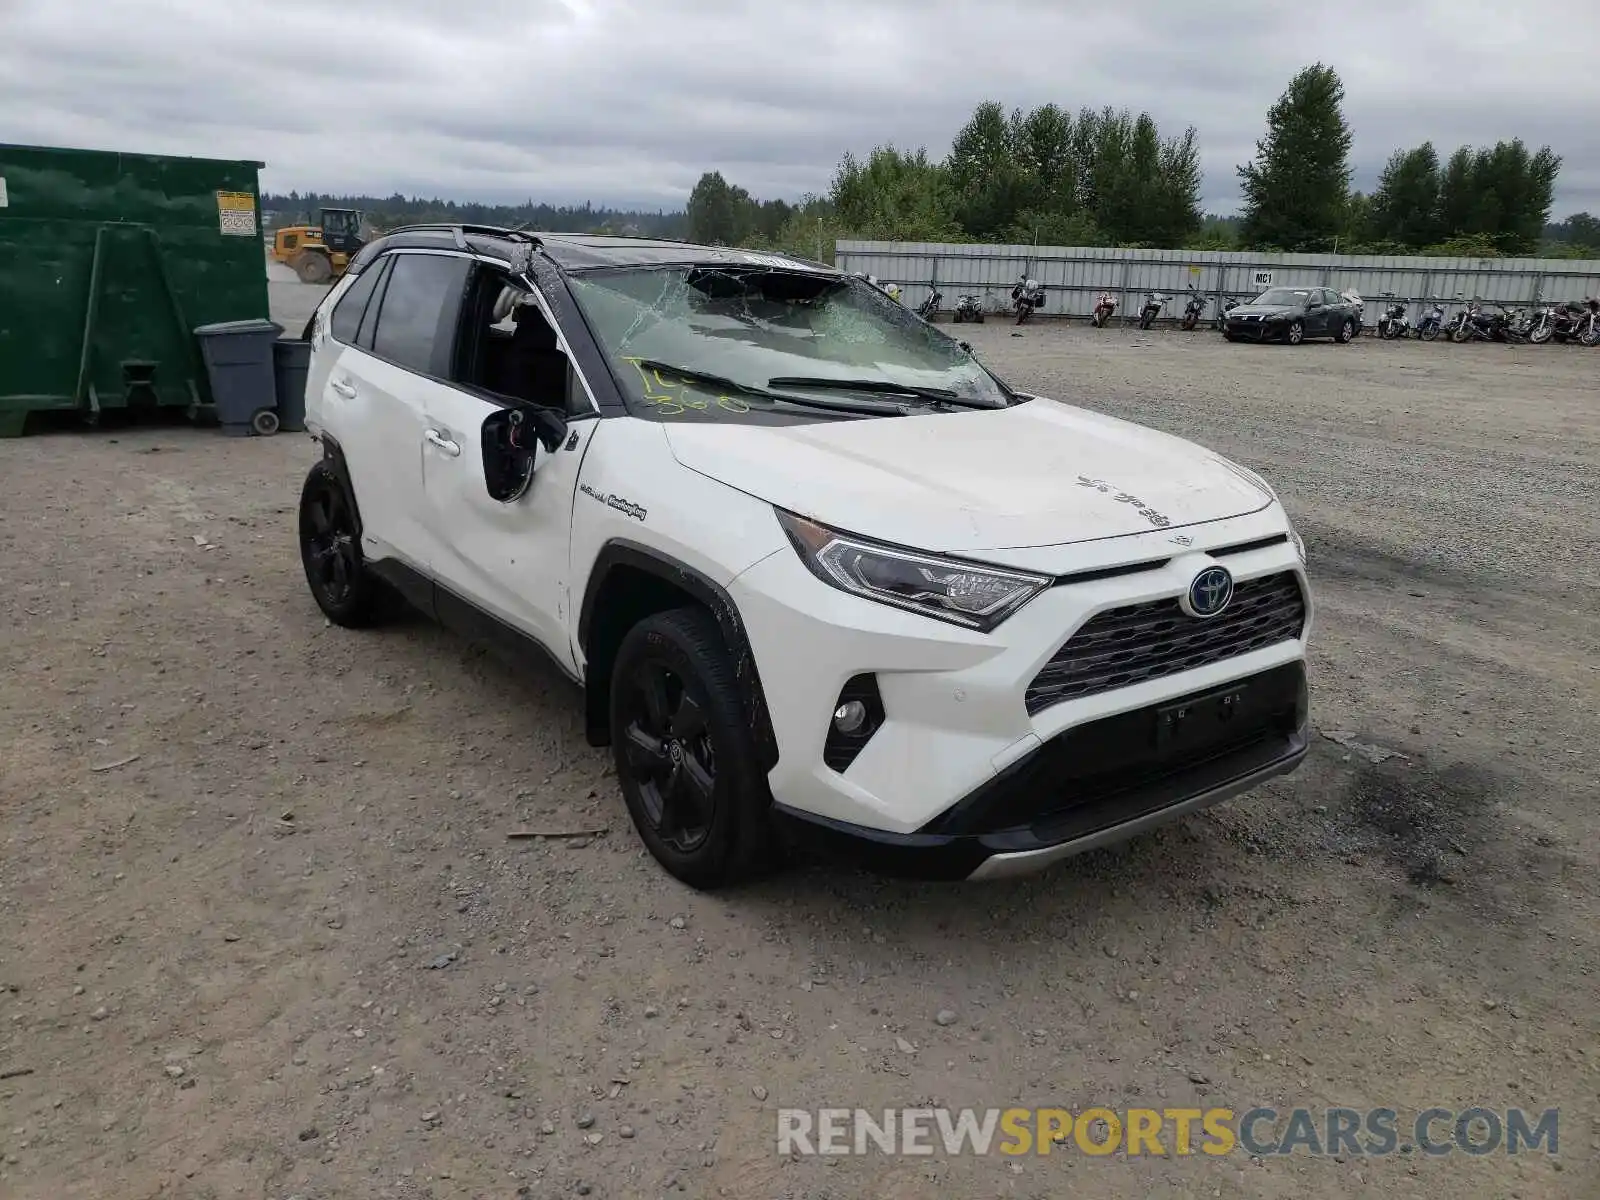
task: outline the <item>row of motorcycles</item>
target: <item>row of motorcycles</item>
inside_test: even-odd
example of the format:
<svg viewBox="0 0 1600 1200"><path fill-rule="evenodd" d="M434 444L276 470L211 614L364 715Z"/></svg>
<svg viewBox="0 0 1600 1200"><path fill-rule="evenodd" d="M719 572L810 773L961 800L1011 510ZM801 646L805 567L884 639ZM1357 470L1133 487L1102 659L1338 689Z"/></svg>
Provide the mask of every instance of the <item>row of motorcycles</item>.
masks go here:
<svg viewBox="0 0 1600 1200"><path fill-rule="evenodd" d="M1173 301L1173 295L1151 291L1146 293L1137 318L1139 328L1147 331ZM1195 330L1204 316L1207 298L1192 286L1187 293L1184 310L1179 322L1180 328L1186 331ZM1089 319L1096 328L1104 328L1115 314L1119 299L1111 292L1101 292ZM1220 294L1212 298L1215 309L1213 320L1215 328L1221 330L1229 311L1244 302L1237 298ZM1360 298L1348 293L1347 298L1352 298L1359 308Z"/></svg>
<svg viewBox="0 0 1600 1200"><path fill-rule="evenodd" d="M1539 307L1530 313L1527 309L1508 310L1502 306L1473 301L1447 320L1443 303L1433 302L1413 327L1409 317L1410 303L1386 294L1384 311L1377 324L1379 337L1390 340L1414 336L1430 342L1442 335L1452 342L1487 341L1515 344L1558 342L1570 342L1589 347L1600 345L1600 298L1586 297L1583 303L1570 302Z"/></svg>
<svg viewBox="0 0 1600 1200"><path fill-rule="evenodd" d="M1432 301L1413 325L1410 315L1411 302L1385 292L1383 310L1375 328L1380 338L1390 340L1414 337L1429 342L1442 336L1453 342L1483 341L1542 344L1552 341L1600 346L1600 298L1586 297L1583 303L1570 302L1514 311L1475 300L1447 319L1445 304ZM1045 288L1024 273L1011 290L1011 302L1016 324L1022 325L1045 304ZM1148 330L1174 300L1172 294L1147 291L1136 318L1139 329ZM1179 323L1182 330L1194 330L1204 317L1208 298L1190 286ZM955 323L982 323L986 316L979 296L966 293L958 298L952 314ZM1092 326L1105 328L1119 309L1119 297L1108 291L1099 294L1090 318ZM1242 303L1235 297L1218 295L1209 301L1215 305L1214 325L1221 329L1229 311ZM934 288L916 311L930 321L943 305L943 293ZM1342 298L1356 307L1358 334L1364 301L1354 291L1345 291Z"/></svg>

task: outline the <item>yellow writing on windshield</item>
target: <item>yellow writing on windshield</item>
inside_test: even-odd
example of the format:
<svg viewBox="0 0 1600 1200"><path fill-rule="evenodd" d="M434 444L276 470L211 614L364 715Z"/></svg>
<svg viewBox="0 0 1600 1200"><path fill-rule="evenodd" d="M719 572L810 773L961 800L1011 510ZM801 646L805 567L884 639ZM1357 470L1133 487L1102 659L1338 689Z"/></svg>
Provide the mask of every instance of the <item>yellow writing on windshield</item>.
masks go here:
<svg viewBox="0 0 1600 1200"><path fill-rule="evenodd" d="M639 375L642 386L642 399L663 416L676 416L688 411L707 411L710 402L686 394L689 388L698 386L709 392L715 390L685 379L669 382L658 369L646 367L638 356L624 356L623 360L632 365ZM719 393L715 401L718 407L731 413L742 414L751 411L751 405L743 399Z"/></svg>

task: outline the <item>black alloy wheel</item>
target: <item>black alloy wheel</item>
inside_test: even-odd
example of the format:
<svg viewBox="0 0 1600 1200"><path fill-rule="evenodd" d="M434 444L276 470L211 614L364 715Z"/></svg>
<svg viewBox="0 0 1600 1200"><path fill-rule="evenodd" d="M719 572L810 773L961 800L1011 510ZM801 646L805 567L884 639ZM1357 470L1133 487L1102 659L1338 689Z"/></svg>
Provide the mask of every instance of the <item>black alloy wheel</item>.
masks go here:
<svg viewBox="0 0 1600 1200"><path fill-rule="evenodd" d="M354 507L340 478L325 461L312 466L303 486L298 520L301 554L308 585L320 609L333 623L352 628L368 624L379 615L377 585L365 569Z"/></svg>
<svg viewBox="0 0 1600 1200"><path fill-rule="evenodd" d="M662 660L647 656L638 663L621 698L625 720L623 750L646 822L662 843L681 854L693 854L709 837L716 810L716 757L702 703L679 676Z"/></svg>
<svg viewBox="0 0 1600 1200"><path fill-rule="evenodd" d="M733 661L716 620L704 608L688 607L647 616L623 637L612 668L609 698L610 735L620 789L636 830L653 857L679 880L699 889L713 889L766 873L783 858L772 822L772 799L742 702Z"/></svg>

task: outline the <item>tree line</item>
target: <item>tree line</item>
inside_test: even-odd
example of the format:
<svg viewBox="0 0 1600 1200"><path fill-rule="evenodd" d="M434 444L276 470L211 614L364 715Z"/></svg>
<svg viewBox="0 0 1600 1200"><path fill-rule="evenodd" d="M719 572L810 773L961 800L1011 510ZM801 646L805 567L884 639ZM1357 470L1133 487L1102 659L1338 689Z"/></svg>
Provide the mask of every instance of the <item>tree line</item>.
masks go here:
<svg viewBox="0 0 1600 1200"><path fill-rule="evenodd" d="M1201 213L1198 135L1193 127L1165 136L1149 113L1046 104L1026 111L991 101L978 104L942 159L888 143L863 156L843 154L826 193L790 200L758 198L716 170L701 175L682 212L539 204L493 205L392 196L263 195L263 205L284 220L313 220L319 206L360 208L378 228L425 221L460 221L548 230L683 237L706 243L775 249L828 261L837 239L1474 256L1529 255L1600 258L1600 221L1584 212L1550 223L1553 192L1562 161L1547 145L1531 151L1521 139L1456 149L1446 157L1430 142L1393 152L1370 196L1350 189L1352 132L1344 114L1345 88L1333 68L1318 62L1298 72L1265 115L1265 128L1251 161L1236 168L1244 203L1236 218Z"/></svg>
<svg viewBox="0 0 1600 1200"><path fill-rule="evenodd" d="M558 206L530 201L514 205L496 205L440 199L409 198L398 193L389 197L292 192L285 194L261 193L262 212L274 214L273 227L317 222L320 208L360 209L376 229L392 229L402 225L437 222L492 225L507 228L522 227L553 232L587 232L675 238L686 236L687 220L684 211L641 211L590 205Z"/></svg>
<svg viewBox="0 0 1600 1200"><path fill-rule="evenodd" d="M1443 161L1431 143L1393 153L1371 195L1350 190L1352 132L1343 114L1345 90L1334 69L1318 62L1299 71L1266 114L1265 131L1250 162L1237 168L1244 203L1236 219L1201 214L1198 137L1193 128L1165 137L1149 114L1106 109L1072 111L1055 104L1010 112L994 101L979 104L943 159L885 144L864 157L844 154L828 192L794 203L758 199L714 170L701 176L686 205L688 234L694 240L829 257L835 237L914 241L1478 256L1545 254L1600 258L1600 222L1582 212L1555 226L1548 222L1561 158L1547 146L1531 152L1520 138L1486 147L1460 147Z"/></svg>

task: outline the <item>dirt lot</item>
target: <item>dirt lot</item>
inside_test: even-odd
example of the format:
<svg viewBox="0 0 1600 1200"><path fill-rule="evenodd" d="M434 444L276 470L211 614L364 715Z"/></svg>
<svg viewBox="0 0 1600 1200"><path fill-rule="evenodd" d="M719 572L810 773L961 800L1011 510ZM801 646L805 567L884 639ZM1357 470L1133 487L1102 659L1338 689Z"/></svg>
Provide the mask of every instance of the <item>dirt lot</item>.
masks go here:
<svg viewBox="0 0 1600 1200"><path fill-rule="evenodd" d="M921 887L814 865L717 898L685 891L641 854L600 753L582 743L575 692L551 672L518 673L418 621L362 635L327 627L305 590L294 545L291 505L314 448L302 437L237 440L185 429L56 434L0 443L0 812L0 1074L0 1128L0 1193L9 1198L688 1197L1593 1197L1600 1193L1600 871L1595 809L1600 479L1600 354L1572 349L1383 344L1233 347L1208 334L989 325L970 330L981 352L1016 383L1198 438L1269 475L1300 520L1320 604L1313 659L1316 750L1301 773L1157 834L1012 885ZM777 1107L918 1105L1158 1106L1561 1107L1560 1156L1092 1158L780 1159L773 1151ZM506 831L534 825L609 829L589 842L508 842ZM297 329L311 291L289 284L274 291Z"/></svg>

